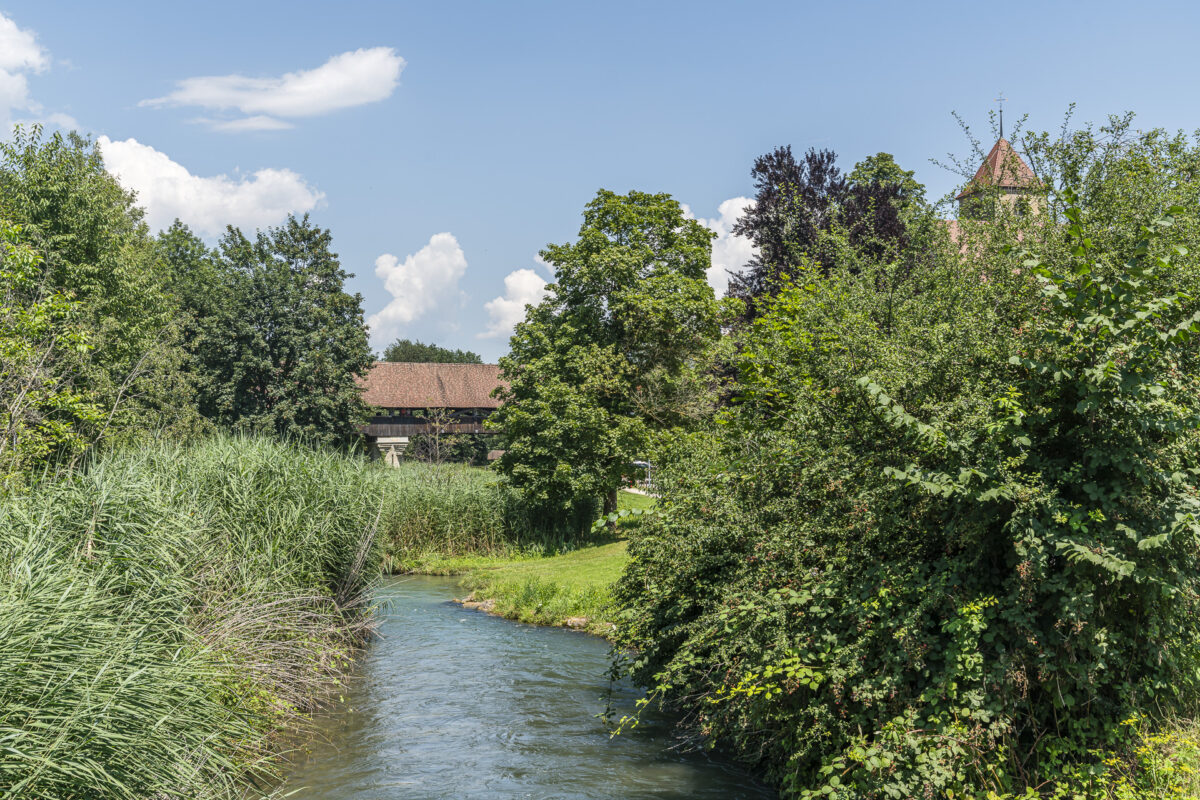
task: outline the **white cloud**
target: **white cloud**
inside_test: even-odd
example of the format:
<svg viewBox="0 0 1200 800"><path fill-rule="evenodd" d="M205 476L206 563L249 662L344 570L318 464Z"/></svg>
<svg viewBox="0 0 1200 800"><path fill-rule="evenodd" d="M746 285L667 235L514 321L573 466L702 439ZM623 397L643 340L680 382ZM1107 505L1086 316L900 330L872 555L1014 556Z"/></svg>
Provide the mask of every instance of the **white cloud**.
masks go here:
<svg viewBox="0 0 1200 800"><path fill-rule="evenodd" d="M318 68L287 73L279 77L252 77L240 75L208 76L188 78L177 82L176 89L166 96L142 101L143 106L194 106L221 111L237 110L249 116L242 119L211 122L221 130L256 130L277 129L287 124L278 119L316 116L342 109L379 101L391 96L407 63L390 47L376 47L346 52L333 57Z"/></svg>
<svg viewBox="0 0 1200 800"><path fill-rule="evenodd" d="M294 128L292 123L272 117L263 115L256 115L250 117L228 120L200 118L194 121L209 125L214 130L222 132L233 132L283 130Z"/></svg>
<svg viewBox="0 0 1200 800"><path fill-rule="evenodd" d="M372 337L379 341L390 340L400 333L401 329L435 308L443 301L458 294L458 283L469 265L457 240L450 232L434 234L425 247L401 261L394 255L385 253L375 260L375 272L392 298L385 308L368 319Z"/></svg>
<svg viewBox="0 0 1200 800"><path fill-rule="evenodd" d="M756 253L756 248L750 240L732 233L732 228L747 207L753 205L753 198L737 197L723 201L718 208L718 217L710 219L695 217L687 205L683 204L685 216L696 219L703 225L718 234L712 245L712 265L707 272L708 282L712 285L718 296L724 295L727 289L729 280L728 271L740 271Z"/></svg>
<svg viewBox="0 0 1200 800"><path fill-rule="evenodd" d="M0 121L7 136L7 130L13 121L13 111L20 110L41 114L42 107L30 98L27 73L40 73L49 66L49 55L38 43L33 32L19 28L13 20L0 13Z"/></svg>
<svg viewBox="0 0 1200 800"><path fill-rule="evenodd" d="M147 222L153 230L165 229L177 216L201 235L218 235L228 224L248 228L258 228L281 222L290 213L302 214L316 207L325 195L306 183L301 175L287 169L260 169L248 177L220 175L209 177L197 176L165 154L132 138L115 142L104 135L97 140L103 155L106 167L124 186L137 192L139 204L147 209Z"/></svg>
<svg viewBox="0 0 1200 800"><path fill-rule="evenodd" d="M12 19L0 14L0 69L8 71L32 70L39 73L49 65L49 57L45 50L37 43L35 35L29 31L20 29Z"/></svg>
<svg viewBox="0 0 1200 800"><path fill-rule="evenodd" d="M504 278L505 293L484 304L489 316L488 328L483 332L478 334L478 338L493 338L510 336L516 324L524 319L526 305L536 305L547 295L547 281L533 269L518 269Z"/></svg>

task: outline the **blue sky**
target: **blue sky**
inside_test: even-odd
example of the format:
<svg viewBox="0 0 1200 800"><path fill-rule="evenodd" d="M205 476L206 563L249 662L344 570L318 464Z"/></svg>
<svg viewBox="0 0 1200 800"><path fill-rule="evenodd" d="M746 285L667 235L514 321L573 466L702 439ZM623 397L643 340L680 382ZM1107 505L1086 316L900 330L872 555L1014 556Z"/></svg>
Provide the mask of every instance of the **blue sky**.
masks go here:
<svg viewBox="0 0 1200 800"><path fill-rule="evenodd" d="M0 1L0 120L54 120L103 139L110 167L141 194L154 221L179 216L210 237L225 221L251 229L305 209L333 233L335 245L372 322L375 347L401 335L475 350L492 360L506 350L508 324L549 274L534 258L543 245L575 237L582 207L599 188L669 192L722 234L715 260L734 267L750 252L726 230L752 187L749 172L754 157L780 144L835 149L845 169L870 152L890 151L938 196L954 188L957 178L928 161L970 151L950 112L957 111L983 133L997 93L1005 93L1008 120L1027 113L1033 128L1057 130L1071 101L1081 122L1132 109L1142 127L1200 128L1198 93L1200 12L1188 3L578 3L156 2L89 4Z"/></svg>

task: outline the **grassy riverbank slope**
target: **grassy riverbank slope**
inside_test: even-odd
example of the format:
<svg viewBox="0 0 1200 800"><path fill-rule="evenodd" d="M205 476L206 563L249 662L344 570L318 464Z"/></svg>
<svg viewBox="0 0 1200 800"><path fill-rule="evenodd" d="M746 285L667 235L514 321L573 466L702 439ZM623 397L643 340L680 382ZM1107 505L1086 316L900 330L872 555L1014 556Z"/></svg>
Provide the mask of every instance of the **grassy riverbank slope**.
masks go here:
<svg viewBox="0 0 1200 800"><path fill-rule="evenodd" d="M542 625L568 625L601 634L608 633L612 625L611 587L620 576L628 559L625 541L588 546L552 557L523 559L477 567L465 575L462 582L476 600L486 601L485 610L511 619Z"/></svg>
<svg viewBox="0 0 1200 800"><path fill-rule="evenodd" d="M462 586L490 613L533 624L575 627L603 635L610 634L616 621L611 589L629 560L625 541L603 534L596 541L566 552L547 555L525 552L509 558L473 557L428 562L424 571L463 575ZM618 496L619 510L651 509L655 498L630 492L621 492Z"/></svg>
<svg viewBox="0 0 1200 800"><path fill-rule="evenodd" d="M112 453L61 479L45 480L0 505L0 753L0 784L7 796L27 798L243 797L247 784L270 786L282 733L304 729L307 714L332 694L369 624L367 593L386 556L396 561L416 552L511 554L509 512L499 488L486 473L414 466L395 471L355 458L267 440L222 437L189 447L161 444Z"/></svg>

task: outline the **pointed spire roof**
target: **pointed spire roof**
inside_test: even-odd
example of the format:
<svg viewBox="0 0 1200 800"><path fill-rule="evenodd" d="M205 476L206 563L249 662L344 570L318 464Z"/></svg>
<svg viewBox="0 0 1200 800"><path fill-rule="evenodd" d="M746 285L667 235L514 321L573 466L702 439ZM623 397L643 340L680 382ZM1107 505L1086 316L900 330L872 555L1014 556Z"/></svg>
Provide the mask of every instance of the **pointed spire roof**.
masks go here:
<svg viewBox="0 0 1200 800"><path fill-rule="evenodd" d="M955 199L961 200L975 193L985 186L997 186L1001 188L1028 189L1035 188L1041 184L1030 168L1005 138L999 138L972 179Z"/></svg>

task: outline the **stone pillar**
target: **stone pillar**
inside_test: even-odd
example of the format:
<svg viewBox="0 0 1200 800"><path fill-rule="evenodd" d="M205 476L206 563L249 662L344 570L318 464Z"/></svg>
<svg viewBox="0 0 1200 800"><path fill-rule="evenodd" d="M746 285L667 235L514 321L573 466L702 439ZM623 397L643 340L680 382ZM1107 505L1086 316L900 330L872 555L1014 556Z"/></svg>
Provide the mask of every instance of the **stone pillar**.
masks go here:
<svg viewBox="0 0 1200 800"><path fill-rule="evenodd" d="M398 437L378 437L375 441L375 445L381 457L385 462L389 466L395 467L399 465L403 453L409 442L409 437L405 436Z"/></svg>

